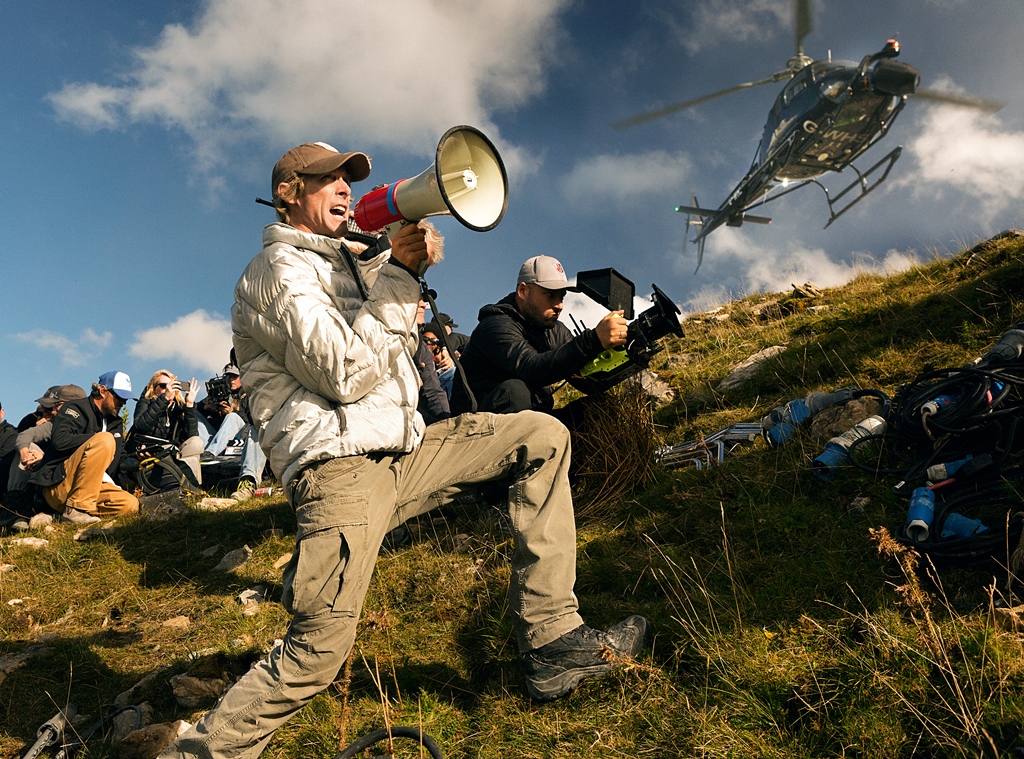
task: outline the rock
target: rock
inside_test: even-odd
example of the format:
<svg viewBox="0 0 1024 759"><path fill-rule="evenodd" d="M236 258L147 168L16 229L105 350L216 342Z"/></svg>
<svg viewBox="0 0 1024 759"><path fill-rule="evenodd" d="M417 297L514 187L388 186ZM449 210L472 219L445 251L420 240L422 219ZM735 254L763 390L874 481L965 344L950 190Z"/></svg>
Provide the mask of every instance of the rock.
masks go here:
<svg viewBox="0 0 1024 759"><path fill-rule="evenodd" d="M247 545L243 545L243 547L229 552L222 557L221 561L214 567L214 571L219 571L228 572L241 566L251 557L252 551Z"/></svg>
<svg viewBox="0 0 1024 759"><path fill-rule="evenodd" d="M239 502L231 498L224 498L204 497L197 506L196 508L203 511L220 511L238 505Z"/></svg>
<svg viewBox="0 0 1024 759"><path fill-rule="evenodd" d="M993 609L994 620L1000 628L1013 632L1021 632L1024 628L1024 606L1016 606L1014 607L997 607Z"/></svg>
<svg viewBox="0 0 1024 759"><path fill-rule="evenodd" d="M184 630L189 630L191 623L189 617L182 615L169 619L162 623L162 627Z"/></svg>
<svg viewBox="0 0 1024 759"><path fill-rule="evenodd" d="M100 538L104 538L108 537L114 533L116 528L112 527L87 527L79 530L73 535L73 540L77 542L86 542L93 539Z"/></svg>
<svg viewBox="0 0 1024 759"><path fill-rule="evenodd" d="M48 513L37 513L32 516L29 521L29 529L38 529L52 524L53 520L53 516Z"/></svg>
<svg viewBox="0 0 1024 759"><path fill-rule="evenodd" d="M768 347L754 354L742 362L734 366L729 373L717 386L718 391L723 392L740 386L754 377L765 362L785 351L785 345L777 345Z"/></svg>
<svg viewBox="0 0 1024 759"><path fill-rule="evenodd" d="M49 647L42 645L34 645L17 652L5 655L0 657L0 683L3 682L7 675L23 666L32 659L45 653L49 652Z"/></svg>
<svg viewBox="0 0 1024 759"><path fill-rule="evenodd" d="M861 421L872 415L880 414L882 410L882 402L879 398L867 397L852 400L844 404L827 408L815 415L811 422L810 432L821 442L843 434Z"/></svg>
<svg viewBox="0 0 1024 759"><path fill-rule="evenodd" d="M668 383L662 379L655 373L649 370L644 370L640 375L640 380L641 386L654 405L659 408L666 405L675 399L676 393Z"/></svg>
<svg viewBox="0 0 1024 759"><path fill-rule="evenodd" d="M154 671L147 675L129 689L123 692L116 697L114 702L116 706L121 707L131 704L135 699L135 693L143 687L165 673L167 669L165 666Z"/></svg>
<svg viewBox="0 0 1024 759"><path fill-rule="evenodd" d="M139 713L132 709L128 709L114 716L113 723L112 736L118 741L122 741L134 732L141 730L151 723L154 710L151 704L147 703L138 704Z"/></svg>
<svg viewBox="0 0 1024 759"><path fill-rule="evenodd" d="M793 290L792 297L809 298L814 298L819 297L824 294L812 282L807 282L802 285L792 284Z"/></svg>
<svg viewBox="0 0 1024 759"><path fill-rule="evenodd" d="M287 553L289 554L284 554L277 559L273 564L273 569L281 569L288 564L292 557L294 553Z"/></svg>
<svg viewBox="0 0 1024 759"><path fill-rule="evenodd" d="M192 725L182 720L146 726L126 736L121 742L119 749L119 759L153 759L173 742L175 738L184 733Z"/></svg>
<svg viewBox="0 0 1024 759"><path fill-rule="evenodd" d="M170 683L175 699L179 705L185 708L194 709L210 703L218 698L227 690L229 683L221 679L201 679L185 674L179 674L170 678Z"/></svg>
<svg viewBox="0 0 1024 759"><path fill-rule="evenodd" d="M778 299L773 299L752 305L751 310L752 315L756 318L764 321L781 319L784 315L779 303Z"/></svg>
<svg viewBox="0 0 1024 759"><path fill-rule="evenodd" d="M156 521L166 521L170 519L187 513L188 508L184 498L184 493L181 489L177 490L139 497L139 514Z"/></svg>
<svg viewBox="0 0 1024 759"><path fill-rule="evenodd" d="M200 555L205 558L209 558L215 555L221 548L220 544L216 544L201 551Z"/></svg>
<svg viewBox="0 0 1024 759"><path fill-rule="evenodd" d="M692 364L700 359L700 355L696 353L669 354L663 361L663 369L667 370Z"/></svg>
<svg viewBox="0 0 1024 759"><path fill-rule="evenodd" d="M27 537L12 539L9 544L13 546L23 546L38 549L44 548L48 546L49 542L47 539L34 537Z"/></svg>
<svg viewBox="0 0 1024 759"><path fill-rule="evenodd" d="M869 498L865 496L858 497L855 497L850 503L847 508L847 513L854 515L862 515L865 513L866 507L870 502Z"/></svg>

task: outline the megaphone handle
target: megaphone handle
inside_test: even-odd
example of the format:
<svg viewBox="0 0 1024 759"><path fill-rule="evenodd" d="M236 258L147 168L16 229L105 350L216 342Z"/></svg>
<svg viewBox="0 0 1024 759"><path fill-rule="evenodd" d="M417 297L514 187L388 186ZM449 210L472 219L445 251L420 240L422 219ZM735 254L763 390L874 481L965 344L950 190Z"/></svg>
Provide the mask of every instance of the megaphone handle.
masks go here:
<svg viewBox="0 0 1024 759"><path fill-rule="evenodd" d="M470 412L475 413L477 409L477 402L468 382L466 375L457 355L451 348L446 330L443 325L438 322L440 334L438 336L444 348L451 358L470 402ZM421 286L421 296L428 304L436 321L439 312L425 280L421 274L420 282ZM423 265L424 271L427 266Z"/></svg>

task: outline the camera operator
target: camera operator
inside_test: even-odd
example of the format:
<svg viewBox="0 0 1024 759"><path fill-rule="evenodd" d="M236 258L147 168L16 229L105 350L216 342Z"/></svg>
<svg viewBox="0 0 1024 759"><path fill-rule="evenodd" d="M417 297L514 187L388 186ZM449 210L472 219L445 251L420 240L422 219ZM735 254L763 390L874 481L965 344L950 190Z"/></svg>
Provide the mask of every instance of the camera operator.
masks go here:
<svg viewBox="0 0 1024 759"><path fill-rule="evenodd" d="M574 336L559 320L566 292L578 289L569 285L562 265L554 258L542 255L528 259L520 269L515 290L496 304L484 306L479 313L479 322L460 358L467 380L478 404L478 410L504 414L530 409L552 414L554 404L551 386L569 378L606 349L626 345L628 325L621 310L610 312L593 328ZM454 382L450 404L454 414L463 413L470 409L469 399L461 382ZM574 421L561 409L555 415L572 429Z"/></svg>
<svg viewBox="0 0 1024 759"><path fill-rule="evenodd" d="M248 421L245 405L245 396L237 366L232 362L224 366L222 374L206 382L207 396L198 403L199 436L203 439L206 452L214 456L222 455L231 440L239 436Z"/></svg>

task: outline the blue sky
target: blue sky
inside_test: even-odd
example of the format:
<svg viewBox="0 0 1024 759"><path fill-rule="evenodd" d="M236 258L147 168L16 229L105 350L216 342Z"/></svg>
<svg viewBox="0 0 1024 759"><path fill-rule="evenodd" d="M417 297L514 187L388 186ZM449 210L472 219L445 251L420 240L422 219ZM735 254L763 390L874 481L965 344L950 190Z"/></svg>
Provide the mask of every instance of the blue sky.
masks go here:
<svg viewBox="0 0 1024 759"><path fill-rule="evenodd" d="M1024 9L1019 0L815 3L815 29L803 45L815 57L859 60L897 34L904 61L920 68L924 86L958 89L1009 103L994 117L911 102L882 143L863 158L872 162L898 144L905 150L886 184L827 230L822 192L810 187L773 204L773 225L723 229L710 236L699 273L694 246L684 246L684 218L672 209L696 192L703 205L717 206L748 168L778 85L762 86L623 133L609 127L612 121L782 70L794 47L788 0L633 0L392 0L384 2L232 0L162 3L43 1L4 5L0 52L0 158L5 179L0 401L15 423L49 385L73 382L87 388L104 370L127 370L140 389L158 367L205 381L226 361L232 289L273 213L252 200L269 194L269 170L287 148L314 139L370 153L374 172L355 192L417 174L427 166L441 133L456 123L478 126L498 145L512 182L507 214L495 231L476 234L443 217L436 222L446 238L446 261L427 275L441 306L469 333L480 307L509 293L522 260L541 253L558 257L569 273L612 265L647 295L653 281L688 311L746 291L787 289L792 282L838 285L860 270L905 266L907 258L942 255L1009 227L1024 227L1024 61L1019 51ZM591 325L600 311L579 303L574 309ZM851 180L845 175L825 178L834 189Z"/></svg>

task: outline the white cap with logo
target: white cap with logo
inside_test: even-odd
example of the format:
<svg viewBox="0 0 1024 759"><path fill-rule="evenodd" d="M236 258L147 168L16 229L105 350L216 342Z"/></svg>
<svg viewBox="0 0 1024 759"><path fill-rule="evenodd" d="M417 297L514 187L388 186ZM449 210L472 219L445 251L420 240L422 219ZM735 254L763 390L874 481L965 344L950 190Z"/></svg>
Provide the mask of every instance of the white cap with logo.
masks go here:
<svg viewBox="0 0 1024 759"><path fill-rule="evenodd" d="M579 293L579 288L569 284L564 269L558 260L549 256L540 255L528 259L522 266L518 276L517 283L535 284L548 290L565 290Z"/></svg>

